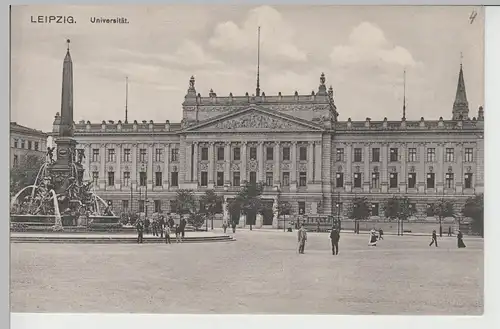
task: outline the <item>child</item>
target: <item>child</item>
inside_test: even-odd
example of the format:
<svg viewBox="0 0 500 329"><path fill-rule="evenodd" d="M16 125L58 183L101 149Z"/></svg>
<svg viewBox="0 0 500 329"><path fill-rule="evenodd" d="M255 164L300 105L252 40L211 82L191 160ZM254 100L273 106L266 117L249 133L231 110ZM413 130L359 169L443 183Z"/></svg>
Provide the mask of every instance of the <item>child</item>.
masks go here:
<svg viewBox="0 0 500 329"><path fill-rule="evenodd" d="M170 236L171 230L169 226L168 225L164 225L163 232L165 235L165 243L167 244L171 244L171 241Z"/></svg>

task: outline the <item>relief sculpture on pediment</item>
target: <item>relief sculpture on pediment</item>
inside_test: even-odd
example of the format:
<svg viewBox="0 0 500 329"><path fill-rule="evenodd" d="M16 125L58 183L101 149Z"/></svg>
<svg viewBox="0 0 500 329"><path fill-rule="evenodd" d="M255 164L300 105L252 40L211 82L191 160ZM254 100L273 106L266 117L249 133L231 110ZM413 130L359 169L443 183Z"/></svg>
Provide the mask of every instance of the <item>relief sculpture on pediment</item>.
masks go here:
<svg viewBox="0 0 500 329"><path fill-rule="evenodd" d="M273 129L291 129L299 127L289 122L266 116L256 113L251 113L236 118L220 122L215 125L214 128L221 129L255 128L258 129L260 128Z"/></svg>

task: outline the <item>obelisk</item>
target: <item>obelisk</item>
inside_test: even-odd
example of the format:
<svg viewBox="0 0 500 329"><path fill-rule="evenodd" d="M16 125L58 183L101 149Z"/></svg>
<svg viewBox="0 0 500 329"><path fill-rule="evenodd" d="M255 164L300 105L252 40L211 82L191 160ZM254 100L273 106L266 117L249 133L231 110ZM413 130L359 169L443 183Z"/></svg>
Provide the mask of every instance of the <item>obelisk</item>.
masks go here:
<svg viewBox="0 0 500 329"><path fill-rule="evenodd" d="M57 153L57 160L51 165L50 170L55 186L55 191L57 194L64 193L70 182L70 177L77 178L74 161L77 142L73 137L73 72L72 61L69 48L70 39L67 39L67 51L63 65L62 84L61 111L59 132L55 140Z"/></svg>

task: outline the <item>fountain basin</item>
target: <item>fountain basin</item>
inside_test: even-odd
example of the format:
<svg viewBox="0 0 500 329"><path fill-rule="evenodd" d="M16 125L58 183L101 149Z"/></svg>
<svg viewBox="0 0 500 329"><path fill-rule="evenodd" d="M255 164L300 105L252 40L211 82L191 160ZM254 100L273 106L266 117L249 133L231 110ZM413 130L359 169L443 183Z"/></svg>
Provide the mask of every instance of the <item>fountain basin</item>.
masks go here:
<svg viewBox="0 0 500 329"><path fill-rule="evenodd" d="M78 231L102 231L104 232L121 230L122 225L119 221L119 216L102 216L98 215L94 216L89 216L88 222L82 226L78 221L76 217L71 215L62 215L61 218L63 228L72 230L78 227ZM11 231L43 231L50 230L56 221L56 215L23 215L11 214Z"/></svg>

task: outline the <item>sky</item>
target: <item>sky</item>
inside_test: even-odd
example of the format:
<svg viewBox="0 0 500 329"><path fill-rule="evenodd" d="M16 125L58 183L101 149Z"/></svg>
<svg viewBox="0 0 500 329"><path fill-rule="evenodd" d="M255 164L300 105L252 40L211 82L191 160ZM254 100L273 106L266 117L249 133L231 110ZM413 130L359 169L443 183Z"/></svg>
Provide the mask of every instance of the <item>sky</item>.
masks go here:
<svg viewBox="0 0 500 329"><path fill-rule="evenodd" d="M460 66L462 62L471 117L476 115L484 96L484 13L481 7L455 7L424 6L416 7L283 5L279 6L219 5L198 5L42 6L12 6L11 19L11 120L36 129L51 131L54 116L61 108L62 66L68 39L73 63L75 123L82 120L98 123L104 120L125 120L126 76L129 80L128 97L129 120L164 122L179 122L182 117L182 105L191 75L195 75L197 92L206 97L212 88L218 96L254 94L256 85L257 47L257 29L261 25L260 86L265 95L310 94L318 89L321 72L325 72L327 85L333 87L335 101L341 120L364 120L367 116L374 120L399 120L402 116L404 70L406 75L407 120L451 118ZM51 24L31 23L31 18L41 15L71 15L76 20L74 24ZM126 17L129 24L91 24L90 17ZM474 9L479 13L471 25L469 16Z"/></svg>

